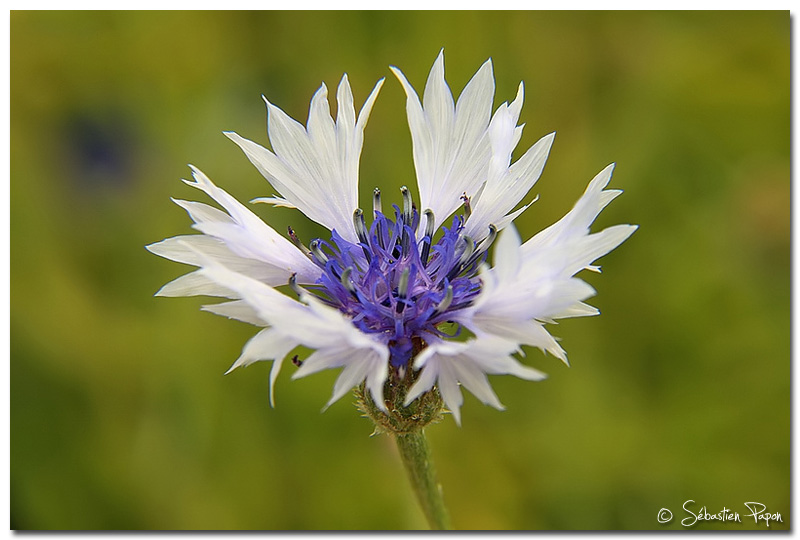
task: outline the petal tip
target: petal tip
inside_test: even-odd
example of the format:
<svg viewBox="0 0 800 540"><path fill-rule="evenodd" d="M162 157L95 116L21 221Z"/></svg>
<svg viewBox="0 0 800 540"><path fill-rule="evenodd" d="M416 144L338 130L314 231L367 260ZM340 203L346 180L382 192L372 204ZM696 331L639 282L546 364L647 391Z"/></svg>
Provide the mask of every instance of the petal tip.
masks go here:
<svg viewBox="0 0 800 540"><path fill-rule="evenodd" d="M328 89L326 84L323 81L320 86L317 90L314 97L318 95L321 97L327 97L328 93ZM343 79L344 82L346 79L346 73Z"/></svg>
<svg viewBox="0 0 800 540"><path fill-rule="evenodd" d="M160 288L153 296L156 297L167 297L171 296L164 290L166 289L168 284L166 284Z"/></svg>
<svg viewBox="0 0 800 540"><path fill-rule="evenodd" d="M222 133L230 140L238 145L240 141L244 139L239 135L239 134L232 130L228 130L230 131L223 131Z"/></svg>
<svg viewBox="0 0 800 540"><path fill-rule="evenodd" d="M390 66L389 69L403 86L408 95L408 88L410 84L401 69L395 66Z"/></svg>

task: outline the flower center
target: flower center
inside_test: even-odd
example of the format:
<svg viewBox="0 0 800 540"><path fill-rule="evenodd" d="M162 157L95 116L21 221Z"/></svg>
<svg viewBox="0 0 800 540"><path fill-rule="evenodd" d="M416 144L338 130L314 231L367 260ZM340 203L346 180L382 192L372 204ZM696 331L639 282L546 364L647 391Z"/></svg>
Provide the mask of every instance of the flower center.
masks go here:
<svg viewBox="0 0 800 540"><path fill-rule="evenodd" d="M477 275L478 266L486 259L488 249L496 234L496 229L490 225L490 235L478 244L462 233L465 217L456 215L450 228L442 227L442 235L434 245L434 215L430 209L424 211L425 229L419 232L421 218L406 187L402 187L403 209L393 204L394 220L382 213L379 190L375 189L373 223L367 228L363 211L357 208L353 218L358 244L350 243L333 229L330 241L316 239L310 243L310 257L323 271L321 278L311 288L323 301L347 314L361 331L377 335L390 348L392 366L407 366L413 354L415 338L424 342L432 338L454 337L462 330L457 325L453 334L446 334L441 326L450 321L453 312L468 307L480 291L481 283Z"/></svg>

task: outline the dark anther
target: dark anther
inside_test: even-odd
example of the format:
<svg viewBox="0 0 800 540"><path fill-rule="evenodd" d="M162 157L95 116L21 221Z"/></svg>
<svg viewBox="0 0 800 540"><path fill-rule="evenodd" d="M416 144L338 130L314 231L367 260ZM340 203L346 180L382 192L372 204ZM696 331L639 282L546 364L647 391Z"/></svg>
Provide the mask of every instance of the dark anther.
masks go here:
<svg viewBox="0 0 800 540"><path fill-rule="evenodd" d="M291 240L296 246L300 246L300 241L296 234L290 225L289 227L288 225L288 234Z"/></svg>
<svg viewBox="0 0 800 540"><path fill-rule="evenodd" d="M402 257L408 255L411 241L406 226L411 227L413 226L413 216L414 210L413 201L410 192L406 186L401 186L401 192L403 199L403 211L402 216L403 224L401 237L399 239ZM399 258L399 254L394 256Z"/></svg>
<svg viewBox="0 0 800 540"><path fill-rule="evenodd" d="M354 211L353 220L356 233L367 261L369 263L371 262L372 258L371 254L368 248L369 245L368 240L368 231L365 222L363 210L358 208Z"/></svg>
<svg viewBox="0 0 800 540"><path fill-rule="evenodd" d="M410 272L409 268L405 268L402 272L399 281L397 289L398 293L398 298L396 306L396 311L398 314L402 313L405 307L405 302L407 295L409 282Z"/></svg>
<svg viewBox="0 0 800 540"><path fill-rule="evenodd" d="M319 240L313 240L310 245L310 249L313 254L323 266L328 262L328 258L322 250L320 246Z"/></svg>
<svg viewBox="0 0 800 540"><path fill-rule="evenodd" d="M475 250L475 244L472 238L467 235L465 235L462 237L465 243L465 251L461 254L459 264L462 265L471 257Z"/></svg>
<svg viewBox="0 0 800 540"><path fill-rule="evenodd" d="M302 297L307 292L297 284L296 275L298 274L294 273L289 277L289 285L292 290L299 296L297 297Z"/></svg>
<svg viewBox="0 0 800 540"><path fill-rule="evenodd" d="M494 224L489 224L489 233L487 237L482 240L476 248L475 251L467 261L463 264L464 268L468 268L473 264L485 253L486 253L496 238L498 233L497 228Z"/></svg>
<svg viewBox="0 0 800 540"><path fill-rule="evenodd" d="M391 255L392 259L399 259L402 255L401 240L399 239L395 244L392 251Z"/></svg>
<svg viewBox="0 0 800 540"><path fill-rule="evenodd" d="M410 192L406 186L401 186L401 193L403 200L403 217L404 225L412 226L413 214L413 201Z"/></svg>
<svg viewBox="0 0 800 540"><path fill-rule="evenodd" d="M377 217L377 214L382 212L381 192L379 188L375 187L373 194L373 207L374 217Z"/></svg>
<svg viewBox="0 0 800 540"><path fill-rule="evenodd" d="M352 295L356 296L356 289L354 284L351 279L351 276L353 269L352 267L348 267L343 271L340 279L342 284Z"/></svg>
<svg viewBox="0 0 800 540"><path fill-rule="evenodd" d="M364 217L363 211L361 208L357 208L353 214L353 220L355 231L360 242L366 244L368 240L368 233L365 222Z"/></svg>
<svg viewBox="0 0 800 540"><path fill-rule="evenodd" d="M373 215L375 220L379 219L378 218L378 213L382 214L382 210L381 193L380 189L376 187L373 193ZM381 249L385 249L385 245L383 237L382 224L379 220L375 227L375 231L377 239L378 244Z"/></svg>
<svg viewBox="0 0 800 540"><path fill-rule="evenodd" d="M434 312L431 317L437 316L447 310L450 306L452 302L453 298L453 289L452 285L448 285L443 299L437 306Z"/></svg>
<svg viewBox="0 0 800 540"><path fill-rule="evenodd" d="M426 219L425 235L427 239L423 243L421 256L421 260L423 267L427 267L429 253L431 247L435 224L433 211L427 208L424 212Z"/></svg>
<svg viewBox="0 0 800 540"><path fill-rule="evenodd" d="M465 248L459 259L458 263L456 263L447 275L447 279L452 280L465 268L467 263L475 251L475 244L470 236L464 235L462 238L465 244Z"/></svg>
<svg viewBox="0 0 800 540"><path fill-rule="evenodd" d="M291 361L295 366L300 367L303 363L303 361L299 359L299 357L298 355L294 355Z"/></svg>
<svg viewBox="0 0 800 540"><path fill-rule="evenodd" d="M496 238L498 233L497 227L493 224L489 224L488 229L489 227L489 233L487 237L481 242L480 249L484 250L484 251L488 249L492 244Z"/></svg>
<svg viewBox="0 0 800 540"><path fill-rule="evenodd" d="M464 210L465 218L469 218L471 214L470 198L467 195L465 191L461 197L462 202L463 200L463 206Z"/></svg>
<svg viewBox="0 0 800 540"><path fill-rule="evenodd" d="M299 239L294 231L290 225L288 228L288 235L292 243L301 251L307 256L311 259L311 254L308 248L305 247Z"/></svg>
<svg viewBox="0 0 800 540"><path fill-rule="evenodd" d="M402 236L401 241L401 252L403 257L407 256L410 252L411 244L411 239L408 231L404 227Z"/></svg>

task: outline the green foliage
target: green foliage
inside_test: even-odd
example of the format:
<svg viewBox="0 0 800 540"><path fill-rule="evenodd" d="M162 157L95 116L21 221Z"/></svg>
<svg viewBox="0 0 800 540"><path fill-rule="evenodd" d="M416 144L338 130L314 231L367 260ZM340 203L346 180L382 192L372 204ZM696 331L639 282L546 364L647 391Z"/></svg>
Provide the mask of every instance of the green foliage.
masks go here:
<svg viewBox="0 0 800 540"><path fill-rule="evenodd" d="M493 376L492 382L507 411L498 412L467 396L460 429L448 418L426 430L455 528L464 529L680 529L681 504L691 498L715 514L724 506L744 514L746 501L760 501L784 517L770 528L789 528L790 480L790 29L788 12L523 12L11 12L11 528L29 529L404 529L426 527L389 437L369 438L371 427L345 398L319 415L330 394L335 372L290 382L291 364L277 381L277 407L269 408L267 362L221 377L255 329L197 310L209 300L152 298L159 286L189 270L145 252L143 245L191 231L189 218L169 198L203 198L181 182L191 161L241 201L274 192L221 131L232 130L266 144L264 96L305 122L309 99L322 80L331 88L347 70L359 106L379 77L388 77L368 125L361 167L361 203L368 208L373 186L381 187L386 202L399 201L399 186L416 184L402 91L387 66L399 65L419 90L440 47L445 47L448 78L456 95L486 57L494 58L498 104L513 98L520 78L526 83L525 130L514 158L548 132L559 130L546 169L529 197L541 197L516 223L524 240L565 213L595 174L611 161L618 163L611 186L626 190L600 217L596 227L629 222L642 226L622 247L601 260L604 274L582 276L598 290L599 318L565 321L553 329L570 355L570 369L532 349L524 361L551 374L543 383ZM305 242L323 232L294 210L253 206L279 232L291 225ZM695 529L765 529L748 518L742 524L699 522ZM661 507L671 508L677 519L665 526L655 520Z"/></svg>

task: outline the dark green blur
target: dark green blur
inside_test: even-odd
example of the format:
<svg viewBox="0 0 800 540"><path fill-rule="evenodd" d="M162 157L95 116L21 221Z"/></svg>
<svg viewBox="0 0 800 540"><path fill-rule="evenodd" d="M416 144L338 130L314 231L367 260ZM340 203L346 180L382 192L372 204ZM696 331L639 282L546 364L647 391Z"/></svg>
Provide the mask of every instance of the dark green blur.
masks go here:
<svg viewBox="0 0 800 540"><path fill-rule="evenodd" d="M276 409L268 402L268 362L223 375L255 328L199 311L208 298L154 299L158 287L190 269L149 254L143 245L191 231L189 217L168 198L208 199L181 183L191 162L242 201L275 193L221 131L228 129L267 144L262 94L305 123L309 99L323 80L332 91L346 70L359 108L378 78L388 78L367 128L361 168L361 203L368 206L373 186L382 188L386 202L398 202L400 185L416 186L403 92L387 66L398 65L419 91L440 48L445 47L448 80L456 95L486 57L494 58L498 104L513 98L520 79L526 83L525 130L515 158L551 130L558 132L545 172L526 200L541 197L516 223L524 240L565 214L597 171L617 161L612 187L626 190L597 220L596 229L623 222L642 226L622 247L600 261L604 274L583 276L596 288L601 317L569 320L551 328L569 354L571 369L533 349L525 361L551 375L541 383L492 376L505 413L484 406L467 394L461 429L449 418L427 430L454 527L462 529L682 529L683 502L691 499L714 515L725 507L741 514L744 523L700 522L694 529L757 529L743 502L759 501L784 519L770 528L790 527L790 22L788 12L675 13L487 12L317 13L11 12L11 527L22 529L409 529L426 527L390 438L369 436L373 429L346 398L319 414L330 395L336 371L293 382L288 361L276 385ZM304 241L323 232L296 211L257 205L252 208L280 232L290 223ZM676 516L667 526L655 519L663 506Z"/></svg>

